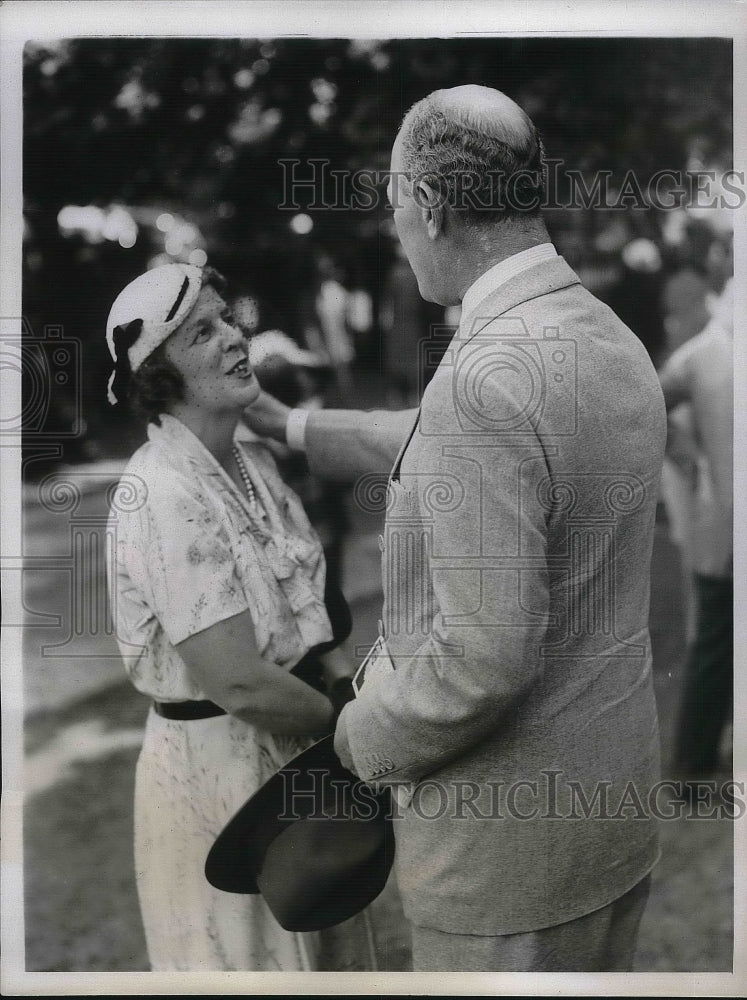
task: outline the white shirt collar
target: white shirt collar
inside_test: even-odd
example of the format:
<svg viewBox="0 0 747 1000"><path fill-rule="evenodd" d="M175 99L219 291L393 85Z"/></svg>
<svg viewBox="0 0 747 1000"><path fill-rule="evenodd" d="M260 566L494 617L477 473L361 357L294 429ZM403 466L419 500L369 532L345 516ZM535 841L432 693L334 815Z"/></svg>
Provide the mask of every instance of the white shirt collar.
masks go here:
<svg viewBox="0 0 747 1000"><path fill-rule="evenodd" d="M524 271L540 263L558 256L557 252L552 243L546 242L514 254L494 265L480 276L465 292L462 302L462 318L479 305L482 300L510 279Z"/></svg>

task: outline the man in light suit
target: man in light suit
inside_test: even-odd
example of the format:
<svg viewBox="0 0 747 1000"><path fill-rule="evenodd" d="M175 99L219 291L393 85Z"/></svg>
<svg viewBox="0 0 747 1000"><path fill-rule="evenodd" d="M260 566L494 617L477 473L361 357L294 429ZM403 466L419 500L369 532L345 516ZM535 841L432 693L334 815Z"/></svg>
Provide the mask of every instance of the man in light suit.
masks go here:
<svg viewBox="0 0 747 1000"><path fill-rule="evenodd" d="M334 744L342 761L370 783L400 786L396 870L405 911L412 924L415 970L534 971L617 971L631 968L637 932L658 850L649 792L658 775L658 733L648 628L649 568L666 426L661 390L645 348L610 310L591 295L551 245L537 206L542 196L542 145L531 121L507 96L488 88L469 86L435 92L408 111L393 147L390 192L397 232L426 299L445 305L462 302L461 324L415 412L320 411L307 416L267 404L255 414L255 426L305 449L313 471L346 479L389 468L386 522L381 543L385 638L396 670L364 685L358 698L343 709Z"/></svg>

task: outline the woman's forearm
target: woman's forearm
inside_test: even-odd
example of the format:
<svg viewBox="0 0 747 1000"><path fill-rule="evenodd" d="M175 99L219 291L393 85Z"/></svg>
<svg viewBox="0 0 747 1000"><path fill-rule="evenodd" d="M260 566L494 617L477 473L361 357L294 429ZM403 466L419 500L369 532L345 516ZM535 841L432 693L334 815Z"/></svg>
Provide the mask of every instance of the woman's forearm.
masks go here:
<svg viewBox="0 0 747 1000"><path fill-rule="evenodd" d="M224 703L217 702L231 714L254 726L281 735L309 735L322 734L330 730L333 716L332 704L326 696L280 667L264 664L255 670L250 683L239 682L219 694Z"/></svg>

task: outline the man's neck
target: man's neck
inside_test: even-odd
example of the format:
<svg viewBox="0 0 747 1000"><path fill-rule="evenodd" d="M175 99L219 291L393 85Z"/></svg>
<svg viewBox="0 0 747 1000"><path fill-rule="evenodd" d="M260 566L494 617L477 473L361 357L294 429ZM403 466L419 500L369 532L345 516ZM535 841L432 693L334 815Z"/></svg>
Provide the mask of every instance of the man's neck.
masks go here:
<svg viewBox="0 0 747 1000"><path fill-rule="evenodd" d="M484 274L496 265L518 253L549 241L550 237L542 223L530 231L510 231L502 232L498 241L478 240L470 251L461 255L458 291L459 301L462 301L467 290Z"/></svg>

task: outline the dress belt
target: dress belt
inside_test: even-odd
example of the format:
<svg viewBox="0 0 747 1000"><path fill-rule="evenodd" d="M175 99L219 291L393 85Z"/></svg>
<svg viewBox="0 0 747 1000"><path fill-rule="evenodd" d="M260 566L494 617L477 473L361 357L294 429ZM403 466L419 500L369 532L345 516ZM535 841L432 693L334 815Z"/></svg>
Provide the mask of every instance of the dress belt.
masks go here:
<svg viewBox="0 0 747 1000"><path fill-rule="evenodd" d="M186 721L205 719L227 714L225 710L216 704L208 700L199 701L169 702L153 701L153 708L158 715L169 720Z"/></svg>

